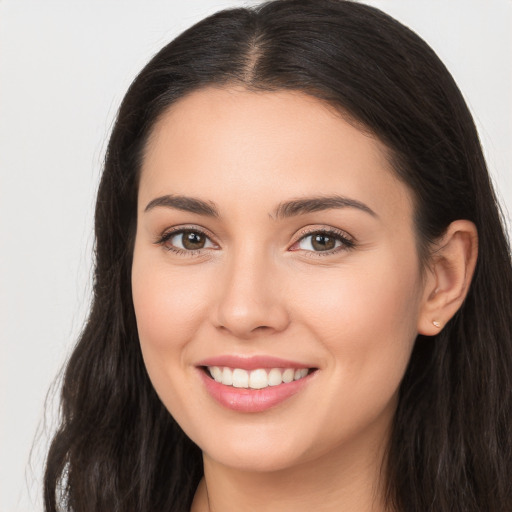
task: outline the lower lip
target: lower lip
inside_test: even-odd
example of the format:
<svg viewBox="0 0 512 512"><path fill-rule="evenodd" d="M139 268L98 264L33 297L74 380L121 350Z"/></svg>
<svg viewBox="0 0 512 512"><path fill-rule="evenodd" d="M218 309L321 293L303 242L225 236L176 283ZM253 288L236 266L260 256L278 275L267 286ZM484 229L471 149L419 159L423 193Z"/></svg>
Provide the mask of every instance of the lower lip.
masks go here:
<svg viewBox="0 0 512 512"><path fill-rule="evenodd" d="M208 392L218 403L225 407L235 411L248 413L255 412L262 412L271 408L287 400L304 388L316 372L313 372L301 379L289 383L285 383L275 386L269 386L263 389L255 389L237 388L219 383L208 376L202 368L199 368L201 377Z"/></svg>

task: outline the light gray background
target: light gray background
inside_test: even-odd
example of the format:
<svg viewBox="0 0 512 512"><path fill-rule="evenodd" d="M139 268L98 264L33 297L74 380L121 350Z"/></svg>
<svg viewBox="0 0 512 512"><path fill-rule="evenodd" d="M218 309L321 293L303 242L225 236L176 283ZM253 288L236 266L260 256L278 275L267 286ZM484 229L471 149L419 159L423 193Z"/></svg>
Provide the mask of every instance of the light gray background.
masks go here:
<svg viewBox="0 0 512 512"><path fill-rule="evenodd" d="M42 461L50 431L55 423L55 401L50 401L44 414L45 395L77 336L87 310L90 290L93 203L108 133L123 94L136 73L159 48L189 25L219 8L257 2L206 0L181 1L49 0L0 0L0 377L0 512L42 511L40 487ZM461 88L476 119L488 162L504 205L512 206L512 97L512 0L384 0L368 2L387 11L425 37L445 62Z"/></svg>

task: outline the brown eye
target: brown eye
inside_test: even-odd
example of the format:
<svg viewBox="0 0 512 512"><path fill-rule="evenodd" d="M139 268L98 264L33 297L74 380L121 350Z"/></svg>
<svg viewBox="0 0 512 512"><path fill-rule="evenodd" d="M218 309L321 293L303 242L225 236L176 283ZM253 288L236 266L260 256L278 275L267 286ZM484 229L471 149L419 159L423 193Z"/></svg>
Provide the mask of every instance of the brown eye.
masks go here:
<svg viewBox="0 0 512 512"><path fill-rule="evenodd" d="M304 236L294 245L292 250L300 250L319 253L323 252L327 253L350 248L354 247L354 241L340 233L332 231L318 231Z"/></svg>
<svg viewBox="0 0 512 512"><path fill-rule="evenodd" d="M170 250L185 251L195 251L205 249L215 248L217 247L210 239L210 238L200 231L189 229L175 231L164 236L160 242Z"/></svg>
<svg viewBox="0 0 512 512"><path fill-rule="evenodd" d="M324 234L316 234L311 237L311 246L317 251L322 251L331 250L336 247L336 240L334 237Z"/></svg>
<svg viewBox="0 0 512 512"><path fill-rule="evenodd" d="M182 240L182 244L185 249L190 250L195 250L204 248L206 241L206 237L204 234L193 231L185 231L181 234Z"/></svg>

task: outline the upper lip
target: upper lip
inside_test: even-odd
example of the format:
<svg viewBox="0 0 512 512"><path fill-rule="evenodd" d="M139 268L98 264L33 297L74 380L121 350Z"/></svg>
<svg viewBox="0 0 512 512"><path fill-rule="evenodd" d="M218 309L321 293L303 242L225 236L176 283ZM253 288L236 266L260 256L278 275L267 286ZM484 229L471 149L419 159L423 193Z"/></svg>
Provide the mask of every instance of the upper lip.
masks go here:
<svg viewBox="0 0 512 512"><path fill-rule="evenodd" d="M314 366L295 361L287 360L276 357L261 355L256 355L247 357L235 355L221 355L205 359L197 363L197 366L213 366L235 368L250 370L270 368L292 368L296 369L307 368L313 368Z"/></svg>

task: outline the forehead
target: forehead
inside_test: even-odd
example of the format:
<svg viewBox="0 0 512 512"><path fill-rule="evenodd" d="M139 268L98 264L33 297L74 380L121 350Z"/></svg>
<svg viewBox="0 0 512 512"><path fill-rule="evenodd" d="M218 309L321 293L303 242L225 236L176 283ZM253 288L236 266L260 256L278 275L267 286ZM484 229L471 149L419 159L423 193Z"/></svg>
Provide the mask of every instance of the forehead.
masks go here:
<svg viewBox="0 0 512 512"><path fill-rule="evenodd" d="M259 203L268 203L268 207L282 200L307 195L330 195L334 193L370 202L373 210L388 210L398 206L411 209L411 198L407 187L398 180L389 162L388 151L384 144L370 134L359 129L324 102L303 93L286 91L268 92L254 92L238 88L216 88L212 87L193 92L175 103L157 122L148 141L143 160L139 197L141 204L163 194L192 195L223 204L231 208L244 207L256 198Z"/></svg>

